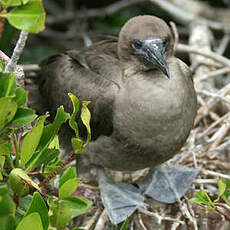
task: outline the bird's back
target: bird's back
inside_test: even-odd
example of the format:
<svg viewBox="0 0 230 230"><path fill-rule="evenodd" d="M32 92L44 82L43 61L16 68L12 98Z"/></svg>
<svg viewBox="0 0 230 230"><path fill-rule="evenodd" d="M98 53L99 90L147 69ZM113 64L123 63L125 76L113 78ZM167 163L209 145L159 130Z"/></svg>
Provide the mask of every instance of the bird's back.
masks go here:
<svg viewBox="0 0 230 230"><path fill-rule="evenodd" d="M111 118L113 107L114 96L119 89L119 86L121 77L119 65L119 60L117 54L117 43L114 41L104 41L82 50L72 50L65 53L52 56L40 63L41 69L39 76L39 89L43 99L43 103L47 110L50 111L53 117L57 109L61 104L69 112L71 112L72 108L71 102L68 96L68 93L72 93L78 97L80 101L84 100L91 101L89 106L92 116L91 124L92 132L92 139L94 140L101 135L110 135L113 128ZM86 132L80 123L80 132L84 138Z"/></svg>

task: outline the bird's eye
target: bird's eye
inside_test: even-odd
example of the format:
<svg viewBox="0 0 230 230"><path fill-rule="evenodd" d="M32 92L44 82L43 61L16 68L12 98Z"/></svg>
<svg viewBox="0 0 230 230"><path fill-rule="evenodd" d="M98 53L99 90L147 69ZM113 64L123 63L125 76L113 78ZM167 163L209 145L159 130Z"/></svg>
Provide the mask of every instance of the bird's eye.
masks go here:
<svg viewBox="0 0 230 230"><path fill-rule="evenodd" d="M166 47L169 41L170 40L166 37L164 38L163 39L163 43L164 47Z"/></svg>
<svg viewBox="0 0 230 230"><path fill-rule="evenodd" d="M132 43L133 48L138 49L140 49L142 46L142 41L138 40L134 40Z"/></svg>

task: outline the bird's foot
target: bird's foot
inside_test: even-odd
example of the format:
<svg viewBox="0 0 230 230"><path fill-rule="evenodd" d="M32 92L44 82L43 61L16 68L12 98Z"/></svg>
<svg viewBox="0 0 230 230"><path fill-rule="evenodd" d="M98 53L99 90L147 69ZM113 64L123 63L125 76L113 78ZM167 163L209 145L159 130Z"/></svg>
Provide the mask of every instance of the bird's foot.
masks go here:
<svg viewBox="0 0 230 230"><path fill-rule="evenodd" d="M192 168L170 166L166 164L163 164L152 169L145 180L144 182L138 183L139 188L138 188L131 184L122 182L113 182L105 173L104 169L100 168L98 170L99 188L100 186L102 202L108 213L110 219L113 224L118 224L125 220L127 216L131 216L136 209L147 206L144 202L144 195L148 196L158 201L165 203L173 203L180 200L181 197L185 194L192 182L199 172L201 170Z"/></svg>
<svg viewBox="0 0 230 230"><path fill-rule="evenodd" d="M182 167L167 165L166 163L151 169L146 179L142 182L137 184L139 187L143 194L148 196L156 200L161 202L170 204L180 200L181 197L185 194L200 170L201 169L195 168Z"/></svg>
<svg viewBox="0 0 230 230"><path fill-rule="evenodd" d="M113 224L118 224L125 220L127 216L131 216L134 211L139 207L143 207L147 205L144 202L144 197L139 189L131 184L122 182L113 182L105 173L104 169L100 168L99 167L98 172L99 186L101 191L101 195L102 201L108 213L110 219Z"/></svg>

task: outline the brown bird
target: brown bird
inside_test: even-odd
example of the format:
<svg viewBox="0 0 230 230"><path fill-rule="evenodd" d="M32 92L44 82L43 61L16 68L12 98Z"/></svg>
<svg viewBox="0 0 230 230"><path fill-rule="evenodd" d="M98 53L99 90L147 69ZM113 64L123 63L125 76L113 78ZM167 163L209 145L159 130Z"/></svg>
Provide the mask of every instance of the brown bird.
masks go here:
<svg viewBox="0 0 230 230"><path fill-rule="evenodd" d="M170 29L164 21L154 16L138 16L129 20L120 31L118 42L112 39L96 43L90 47L82 50L72 50L65 53L53 56L42 62L40 77L40 90L47 108L53 113L59 105L63 105L66 109L71 111L71 104L67 94L70 92L76 95L81 100L91 100L89 107L92 115L91 125L92 131L92 140L86 148L83 158L90 164L120 171L133 171L156 166L165 162L174 156L184 144L193 126L197 105L196 96L190 71L187 65L173 55L173 40ZM122 218L112 221L117 224ZM85 132L82 127L83 137Z"/></svg>

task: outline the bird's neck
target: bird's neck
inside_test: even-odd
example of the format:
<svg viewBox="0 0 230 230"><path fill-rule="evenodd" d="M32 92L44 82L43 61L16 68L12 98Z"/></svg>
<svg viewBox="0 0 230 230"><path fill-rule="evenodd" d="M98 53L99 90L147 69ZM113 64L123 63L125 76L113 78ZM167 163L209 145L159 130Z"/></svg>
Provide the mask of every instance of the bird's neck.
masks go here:
<svg viewBox="0 0 230 230"><path fill-rule="evenodd" d="M121 65L122 76L122 80L125 81L134 76L141 73L148 71L148 68L146 66L142 65L139 64L141 63L137 63L133 64L135 63L128 61L124 62L123 62L119 65Z"/></svg>

